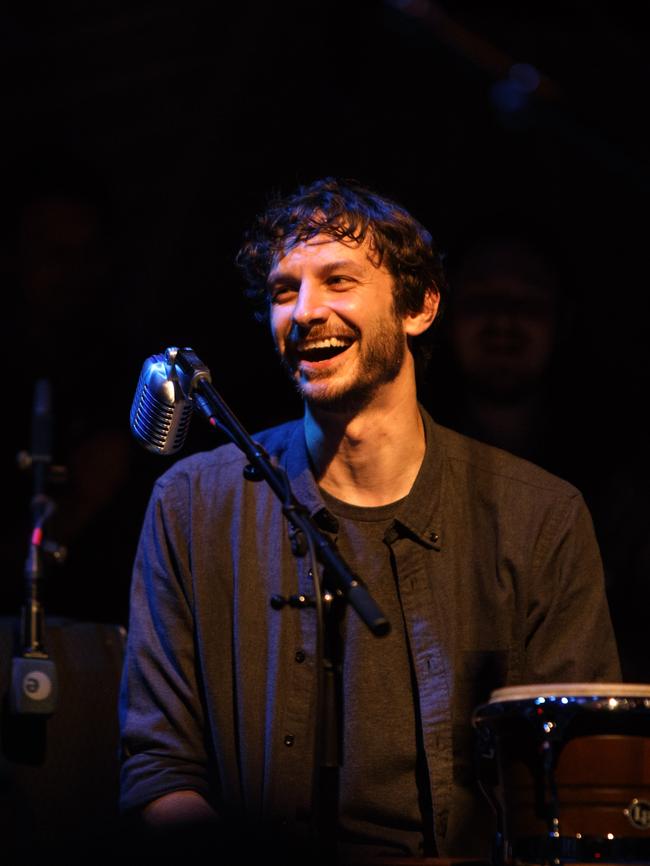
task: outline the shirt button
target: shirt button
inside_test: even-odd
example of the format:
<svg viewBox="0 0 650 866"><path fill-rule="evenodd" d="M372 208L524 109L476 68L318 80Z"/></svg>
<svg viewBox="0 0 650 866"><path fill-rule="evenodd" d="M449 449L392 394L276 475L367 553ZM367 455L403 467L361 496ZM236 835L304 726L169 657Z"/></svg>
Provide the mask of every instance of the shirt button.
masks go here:
<svg viewBox="0 0 650 866"><path fill-rule="evenodd" d="M304 651L302 650L297 650L294 657L297 663L302 663L306 660L306 655Z"/></svg>
<svg viewBox="0 0 650 866"><path fill-rule="evenodd" d="M294 736L290 734L286 734L284 737L284 745L288 747L292 746L294 742Z"/></svg>

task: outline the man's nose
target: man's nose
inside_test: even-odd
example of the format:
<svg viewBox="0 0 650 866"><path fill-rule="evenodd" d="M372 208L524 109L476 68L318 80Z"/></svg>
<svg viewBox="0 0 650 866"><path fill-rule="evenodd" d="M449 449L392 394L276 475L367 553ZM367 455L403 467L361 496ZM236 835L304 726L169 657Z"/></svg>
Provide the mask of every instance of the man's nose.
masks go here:
<svg viewBox="0 0 650 866"><path fill-rule="evenodd" d="M292 316L294 322L300 326L308 326L318 322L325 321L329 315L329 309L325 302L325 294L323 288L319 285L310 281L303 281L298 292Z"/></svg>

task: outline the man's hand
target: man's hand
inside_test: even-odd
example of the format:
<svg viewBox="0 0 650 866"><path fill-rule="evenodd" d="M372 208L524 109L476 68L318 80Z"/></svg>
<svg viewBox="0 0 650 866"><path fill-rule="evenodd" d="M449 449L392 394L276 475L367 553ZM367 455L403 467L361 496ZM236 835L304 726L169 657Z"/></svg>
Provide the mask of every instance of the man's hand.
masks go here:
<svg viewBox="0 0 650 866"><path fill-rule="evenodd" d="M152 829L160 829L184 826L215 823L217 819L217 814L200 793L192 790L178 790L165 795L147 804L142 811L142 818L145 824Z"/></svg>
<svg viewBox="0 0 650 866"><path fill-rule="evenodd" d="M140 813L139 820L128 843L133 855L132 862L137 862L142 866L176 866L183 862L192 864L204 862L209 852L219 851L223 863L229 866L227 841L223 836L217 814L201 794L192 790L179 790L164 795L146 805Z"/></svg>

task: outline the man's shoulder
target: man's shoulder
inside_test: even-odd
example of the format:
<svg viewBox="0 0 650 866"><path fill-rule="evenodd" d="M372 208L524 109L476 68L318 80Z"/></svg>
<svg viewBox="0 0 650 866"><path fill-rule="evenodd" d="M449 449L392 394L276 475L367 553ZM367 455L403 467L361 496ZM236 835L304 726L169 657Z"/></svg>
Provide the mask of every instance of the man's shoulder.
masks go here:
<svg viewBox="0 0 650 866"><path fill-rule="evenodd" d="M487 487L495 486L528 493L533 496L540 495L573 498L581 495L579 490L571 483L535 464L502 449L482 442L435 423L434 428L437 442L444 451L448 465L459 475L471 478L475 483Z"/></svg>
<svg viewBox="0 0 650 866"><path fill-rule="evenodd" d="M205 476L218 476L221 483L225 483L230 476L240 480L243 469L250 461L241 449L233 443L228 443L207 451L201 451L180 459L164 472L157 481L158 486L163 489L176 484L182 480L191 480ZM295 419L250 435L253 442L261 446L266 454L275 461L280 460L294 437L302 428L302 419Z"/></svg>

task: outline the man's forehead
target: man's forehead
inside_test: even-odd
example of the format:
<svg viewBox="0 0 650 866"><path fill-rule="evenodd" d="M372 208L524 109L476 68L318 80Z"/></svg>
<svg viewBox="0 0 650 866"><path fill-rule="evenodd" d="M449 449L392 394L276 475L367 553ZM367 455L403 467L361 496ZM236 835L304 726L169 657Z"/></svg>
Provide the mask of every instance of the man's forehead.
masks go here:
<svg viewBox="0 0 650 866"><path fill-rule="evenodd" d="M339 237L324 233L320 233L308 238L288 237L273 259L270 273L272 274L282 267L283 263L289 264L292 258L299 258L302 252L308 257L317 256L323 251L323 259L355 262L361 265L369 264L373 267L379 267L371 237L368 233L362 240L345 236Z"/></svg>

